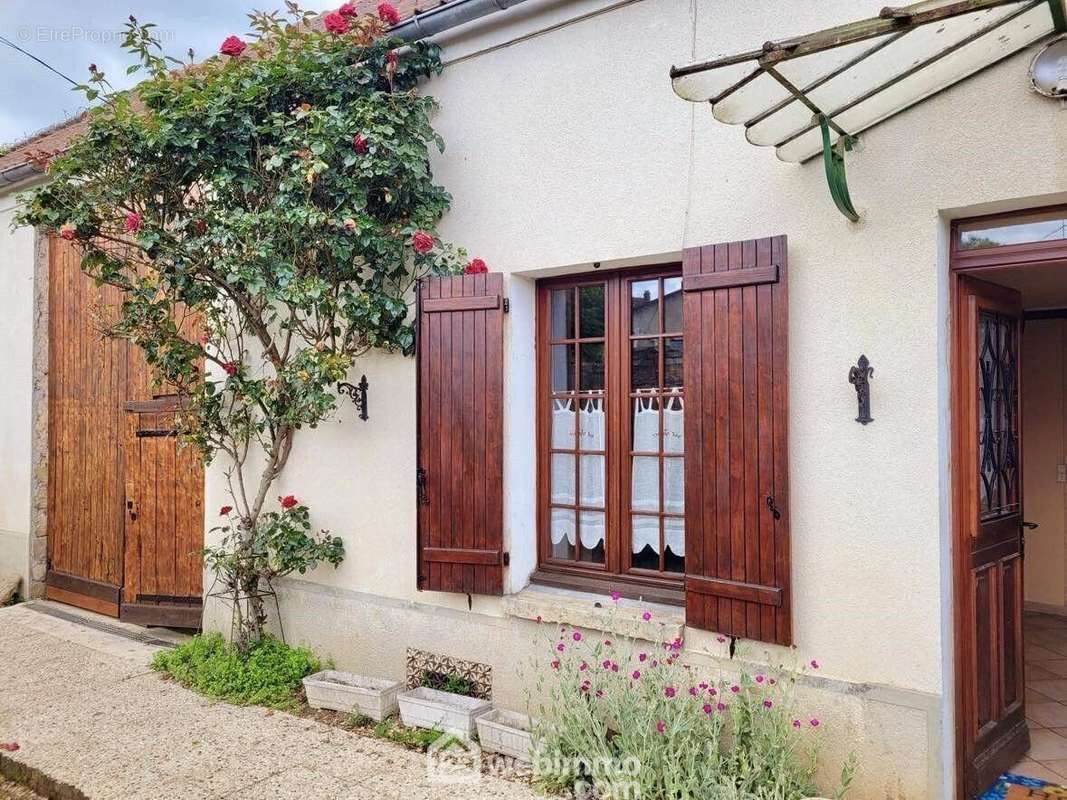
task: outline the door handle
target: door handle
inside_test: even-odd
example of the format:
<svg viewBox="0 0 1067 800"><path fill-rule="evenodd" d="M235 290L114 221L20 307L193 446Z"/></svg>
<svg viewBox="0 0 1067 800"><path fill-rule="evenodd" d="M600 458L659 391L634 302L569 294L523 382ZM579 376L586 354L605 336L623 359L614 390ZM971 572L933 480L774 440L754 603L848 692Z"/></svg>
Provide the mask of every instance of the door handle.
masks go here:
<svg viewBox="0 0 1067 800"><path fill-rule="evenodd" d="M776 505L775 500L773 496L768 495L765 500L767 507L772 513L774 519L778 521L781 517L781 513L779 509Z"/></svg>
<svg viewBox="0 0 1067 800"><path fill-rule="evenodd" d="M137 519L137 507L135 501L131 499L127 499L126 506L129 512L130 519L134 521Z"/></svg>
<svg viewBox="0 0 1067 800"><path fill-rule="evenodd" d="M1034 530L1039 528L1039 524L1034 522L1022 521L1020 526L1029 530Z"/></svg>

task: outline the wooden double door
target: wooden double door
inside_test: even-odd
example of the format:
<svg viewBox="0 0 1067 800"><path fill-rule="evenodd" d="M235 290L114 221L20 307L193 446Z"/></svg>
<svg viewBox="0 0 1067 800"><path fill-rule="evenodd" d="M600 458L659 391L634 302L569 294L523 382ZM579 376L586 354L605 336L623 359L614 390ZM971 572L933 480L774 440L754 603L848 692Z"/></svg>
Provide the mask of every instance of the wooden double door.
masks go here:
<svg viewBox="0 0 1067 800"><path fill-rule="evenodd" d="M49 248L49 360L47 597L136 623L193 627L199 624L202 591L203 501L203 470L195 451L180 446L174 432L175 399L153 389L150 372L138 349L125 341L105 338L100 330L122 301L119 291L109 286L98 286L80 271L80 254L64 240L52 238Z"/></svg>
<svg viewBox="0 0 1067 800"><path fill-rule="evenodd" d="M954 547L956 620L957 720L957 754L961 797L972 798L984 791L1029 749L1029 735L1025 717L1023 639L1023 505L1020 361L1023 311L1020 293L1014 290L965 275L957 277L955 310L954 429L955 542Z"/></svg>

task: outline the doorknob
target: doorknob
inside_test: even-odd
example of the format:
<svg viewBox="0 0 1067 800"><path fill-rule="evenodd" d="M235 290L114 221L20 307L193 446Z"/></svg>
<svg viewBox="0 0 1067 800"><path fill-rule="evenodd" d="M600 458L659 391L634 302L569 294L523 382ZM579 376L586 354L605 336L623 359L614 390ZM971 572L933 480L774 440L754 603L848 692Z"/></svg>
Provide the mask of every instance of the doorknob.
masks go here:
<svg viewBox="0 0 1067 800"><path fill-rule="evenodd" d="M135 501L131 499L127 499L126 506L129 512L131 520L137 520L137 514L136 505Z"/></svg>
<svg viewBox="0 0 1067 800"><path fill-rule="evenodd" d="M1039 528L1039 524L1034 522L1022 521L1021 526L1029 530L1033 530Z"/></svg>

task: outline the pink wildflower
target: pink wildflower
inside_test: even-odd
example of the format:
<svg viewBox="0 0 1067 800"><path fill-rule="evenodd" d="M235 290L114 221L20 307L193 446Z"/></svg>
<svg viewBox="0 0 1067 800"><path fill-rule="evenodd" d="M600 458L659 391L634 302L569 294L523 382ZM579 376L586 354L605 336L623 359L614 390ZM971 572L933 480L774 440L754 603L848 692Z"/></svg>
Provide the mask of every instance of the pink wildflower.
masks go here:
<svg viewBox="0 0 1067 800"><path fill-rule="evenodd" d="M763 704L762 704L764 708L769 709L773 707L773 701L766 699L765 701L764 699Z"/></svg>
<svg viewBox="0 0 1067 800"><path fill-rule="evenodd" d="M572 639L576 642L580 642L582 638L582 634L579 632L575 631L572 635Z"/></svg>
<svg viewBox="0 0 1067 800"><path fill-rule="evenodd" d="M818 727L820 723L819 719L813 718L810 721L810 725L813 727Z"/></svg>
<svg viewBox="0 0 1067 800"><path fill-rule="evenodd" d="M552 669L557 670L558 670L560 666L560 662L557 660L552 660L551 665Z"/></svg>
<svg viewBox="0 0 1067 800"><path fill-rule="evenodd" d="M711 714L714 710L712 705L707 703L703 705L702 709L705 714Z"/></svg>
<svg viewBox="0 0 1067 800"><path fill-rule="evenodd" d="M820 667L818 661L813 659L812 661L811 659L810 666L814 669L819 669Z"/></svg>
<svg viewBox="0 0 1067 800"><path fill-rule="evenodd" d="M631 675L632 679L636 681L640 679L641 675L640 671L638 670L634 670Z"/></svg>
<svg viewBox="0 0 1067 800"><path fill-rule="evenodd" d="M666 686L664 689L664 693L665 697L669 698L673 698L677 692L673 686Z"/></svg>
<svg viewBox="0 0 1067 800"><path fill-rule="evenodd" d="M732 685L730 688L730 691L735 694L739 693L740 691L740 686L736 685Z"/></svg>
<svg viewBox="0 0 1067 800"><path fill-rule="evenodd" d="M613 589L610 593L611 600L614 602L618 602L621 596L619 592Z"/></svg>
<svg viewBox="0 0 1067 800"><path fill-rule="evenodd" d="M650 621L652 616L650 611L645 611L642 615L642 619L645 621Z"/></svg>
<svg viewBox="0 0 1067 800"><path fill-rule="evenodd" d="M656 729L657 733L662 734L665 730L665 723L662 721L657 721L656 725Z"/></svg>
<svg viewBox="0 0 1067 800"><path fill-rule="evenodd" d="M646 653L643 652L638 655L638 659L641 663L642 662L646 661L647 657Z"/></svg>

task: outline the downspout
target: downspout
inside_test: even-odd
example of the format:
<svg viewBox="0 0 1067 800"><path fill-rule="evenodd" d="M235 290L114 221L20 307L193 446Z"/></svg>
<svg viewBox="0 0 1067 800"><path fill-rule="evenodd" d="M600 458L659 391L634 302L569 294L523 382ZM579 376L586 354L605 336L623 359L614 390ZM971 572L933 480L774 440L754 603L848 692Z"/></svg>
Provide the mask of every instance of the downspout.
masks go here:
<svg viewBox="0 0 1067 800"><path fill-rule="evenodd" d="M408 41L413 41L430 37L442 32L499 11L503 11L525 0L454 0L445 5L414 15L390 29L390 34Z"/></svg>

